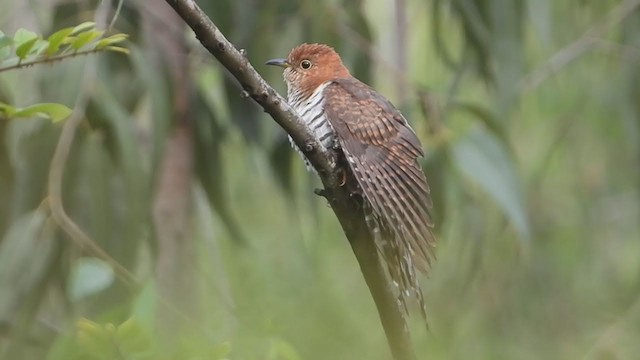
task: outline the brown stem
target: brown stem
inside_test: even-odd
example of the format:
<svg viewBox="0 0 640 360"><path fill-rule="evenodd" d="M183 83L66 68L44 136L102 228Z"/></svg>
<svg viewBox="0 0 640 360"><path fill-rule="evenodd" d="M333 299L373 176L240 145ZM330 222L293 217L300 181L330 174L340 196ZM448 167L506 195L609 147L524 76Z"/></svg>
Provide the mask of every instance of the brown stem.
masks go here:
<svg viewBox="0 0 640 360"><path fill-rule="evenodd" d="M243 54L233 46L193 0L166 0L194 32L204 47L238 80L244 91L260 105L294 140L300 149L305 149L305 155L318 172L325 188L329 202L339 221L351 245L376 305L393 355L396 360L404 360L415 359L408 328L401 310L383 269L374 241L369 232L362 212L361 205L348 189L340 186L340 177L336 167L336 154L330 149L324 148L314 137L310 130L284 100L255 70Z"/></svg>
<svg viewBox="0 0 640 360"><path fill-rule="evenodd" d="M300 149L312 149L305 154L316 168L332 184L337 184L339 180L334 174L335 156L318 142L310 131L286 102L256 71L242 52L234 47L193 0L166 0L194 32L201 43L238 81L247 94L263 107L285 131L291 135Z"/></svg>
<svg viewBox="0 0 640 360"><path fill-rule="evenodd" d="M35 65L47 63L51 63L78 56L87 55L95 53L102 51L107 51L107 49L92 49L90 50L78 51L72 53L54 56L49 57L45 57L30 61L25 62L21 62L17 64L4 67L0 67L0 72L2 72L16 69L20 69Z"/></svg>

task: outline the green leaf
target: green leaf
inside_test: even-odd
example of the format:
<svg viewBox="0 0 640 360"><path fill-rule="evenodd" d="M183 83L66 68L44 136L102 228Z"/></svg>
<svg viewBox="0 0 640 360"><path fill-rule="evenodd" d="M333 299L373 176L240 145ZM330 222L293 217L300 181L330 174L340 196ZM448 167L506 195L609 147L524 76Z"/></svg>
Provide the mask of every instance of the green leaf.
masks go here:
<svg viewBox="0 0 640 360"><path fill-rule="evenodd" d="M0 103L0 116L7 118L9 118L13 117L13 116L17 110L16 108L8 104L2 103Z"/></svg>
<svg viewBox="0 0 640 360"><path fill-rule="evenodd" d="M26 42L30 41L35 38L36 38L40 37L36 33L29 31L25 29L19 29L15 32L13 40L13 42L17 48L18 47Z"/></svg>
<svg viewBox="0 0 640 360"><path fill-rule="evenodd" d="M71 271L69 285L67 290L69 299L73 301L79 301L86 297L97 293L109 287L114 282L114 272L110 265L100 260L93 258L84 257L75 262Z"/></svg>
<svg viewBox="0 0 640 360"><path fill-rule="evenodd" d="M523 240L527 240L530 236L528 219L520 186L520 182L516 172L514 164L505 147L494 135L478 127L471 131L454 145L453 152L459 169L484 189L496 202L503 210L518 232Z"/></svg>
<svg viewBox="0 0 640 360"><path fill-rule="evenodd" d="M35 104L24 108L18 109L13 113L12 117L21 117L23 118L35 116L43 116L51 119L52 122L57 122L65 119L72 113L71 109L61 104L53 103L42 103L38 104Z"/></svg>
<svg viewBox="0 0 640 360"><path fill-rule="evenodd" d="M64 40L73 32L74 28L68 27L57 31L53 34L48 37L49 45L46 52L49 57L59 51L60 46L62 45Z"/></svg>
<svg viewBox="0 0 640 360"><path fill-rule="evenodd" d="M74 35L79 34L86 31L91 30L95 28L96 23L91 21L87 21L89 22L84 22L74 27L70 34L70 35Z"/></svg>
<svg viewBox="0 0 640 360"><path fill-rule="evenodd" d="M125 54L129 55L128 54L130 53L129 49L121 47L113 46L108 46L104 48L105 50L117 52Z"/></svg>
<svg viewBox="0 0 640 360"><path fill-rule="evenodd" d="M37 41L32 48L29 53L29 55L35 55L35 56L39 55L45 51L49 47L49 43L47 40L41 39L37 39Z"/></svg>
<svg viewBox="0 0 640 360"><path fill-rule="evenodd" d="M16 55L21 59L25 59L29 54L29 53L33 47L39 39L37 37L29 40L23 43L16 48Z"/></svg>
<svg viewBox="0 0 640 360"><path fill-rule="evenodd" d="M95 39L101 36L104 32L104 31L97 30L94 30L90 31L84 32L80 34L72 41L70 45L73 49L78 50L82 48L84 46L88 44Z"/></svg>
<svg viewBox="0 0 640 360"><path fill-rule="evenodd" d="M124 41L128 38L128 34L119 33L102 39L97 42L95 48L97 49L101 49L106 47L110 45L116 44L120 42Z"/></svg>

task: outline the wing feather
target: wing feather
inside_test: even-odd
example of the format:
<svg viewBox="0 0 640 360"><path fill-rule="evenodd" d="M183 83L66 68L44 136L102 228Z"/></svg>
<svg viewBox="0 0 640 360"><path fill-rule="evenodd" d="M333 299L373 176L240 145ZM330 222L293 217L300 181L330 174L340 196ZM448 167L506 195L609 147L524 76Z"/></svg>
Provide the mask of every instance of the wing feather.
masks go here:
<svg viewBox="0 0 640 360"><path fill-rule="evenodd" d="M426 273L435 257L434 253L435 239L431 230L433 225L430 213L432 206L429 187L418 161L424 155L419 139L397 109L387 100L368 86L354 78L336 79L324 89L324 105L327 118L334 130L361 192L373 211L375 217L387 231L383 231L383 244L378 246L386 262L393 262L389 266L389 274L400 287L399 301L404 305L409 292L413 291L424 312L424 304L415 273L415 267Z"/></svg>

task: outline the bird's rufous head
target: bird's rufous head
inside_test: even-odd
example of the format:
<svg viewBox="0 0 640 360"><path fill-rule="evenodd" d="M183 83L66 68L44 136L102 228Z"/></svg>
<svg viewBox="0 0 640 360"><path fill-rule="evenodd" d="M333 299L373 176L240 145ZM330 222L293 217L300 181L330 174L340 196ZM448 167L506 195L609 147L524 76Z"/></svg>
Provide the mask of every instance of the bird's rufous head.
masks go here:
<svg viewBox="0 0 640 360"><path fill-rule="evenodd" d="M270 60L265 64L280 66L284 68L284 78L290 93L299 93L304 97L310 96L319 86L328 81L351 76L348 69L344 66L339 56L332 47L322 44L306 44L306 43L293 48L286 59L274 59Z"/></svg>

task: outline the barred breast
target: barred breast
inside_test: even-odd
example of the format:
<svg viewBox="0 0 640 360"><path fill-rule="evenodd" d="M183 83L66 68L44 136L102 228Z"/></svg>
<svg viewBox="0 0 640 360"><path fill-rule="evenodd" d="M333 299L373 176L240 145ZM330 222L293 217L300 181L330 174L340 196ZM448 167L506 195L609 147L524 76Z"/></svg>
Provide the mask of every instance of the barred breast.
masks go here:
<svg viewBox="0 0 640 360"><path fill-rule="evenodd" d="M306 99L301 98L300 93L289 91L288 96L289 103L300 116L304 122L313 133L318 141L326 148L332 147L335 141L334 136L334 132L326 116L324 109L324 99L323 92L328 83L318 87L314 93ZM302 157L305 163L307 170L315 172L315 170L289 135L289 139L292 146Z"/></svg>

